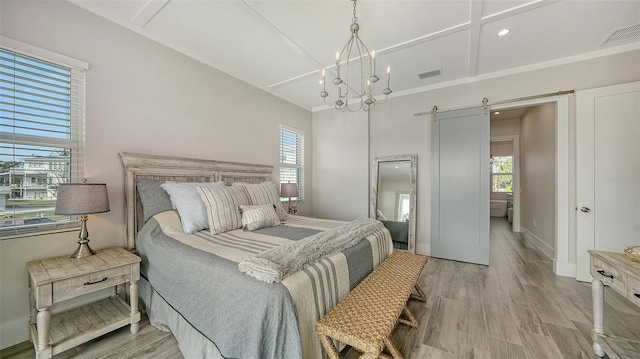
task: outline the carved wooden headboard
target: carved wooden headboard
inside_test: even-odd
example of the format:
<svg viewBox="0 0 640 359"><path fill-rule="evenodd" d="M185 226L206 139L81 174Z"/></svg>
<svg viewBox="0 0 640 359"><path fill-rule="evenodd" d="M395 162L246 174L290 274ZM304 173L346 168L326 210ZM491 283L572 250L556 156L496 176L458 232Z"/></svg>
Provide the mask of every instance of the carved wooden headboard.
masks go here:
<svg viewBox="0 0 640 359"><path fill-rule="evenodd" d="M136 180L141 179L164 181L189 182L211 182L224 181L228 185L235 182L260 183L271 179L273 166L198 159L131 153L119 153L125 170L125 208L126 244L128 249L134 250L137 232L143 224L142 207L136 188Z"/></svg>

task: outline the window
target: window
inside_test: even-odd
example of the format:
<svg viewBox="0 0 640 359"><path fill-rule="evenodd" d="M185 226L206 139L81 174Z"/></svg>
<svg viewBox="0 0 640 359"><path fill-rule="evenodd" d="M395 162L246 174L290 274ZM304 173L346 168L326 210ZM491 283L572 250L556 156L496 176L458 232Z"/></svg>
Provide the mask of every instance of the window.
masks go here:
<svg viewBox="0 0 640 359"><path fill-rule="evenodd" d="M513 177L513 160L512 156L493 156L491 159L491 184L492 192L501 193L512 193Z"/></svg>
<svg viewBox="0 0 640 359"><path fill-rule="evenodd" d="M299 197L291 198L299 201L304 201L304 132L281 125L280 128L280 183L297 183Z"/></svg>
<svg viewBox="0 0 640 359"><path fill-rule="evenodd" d="M410 195L407 193L397 193L396 196L397 200L396 220L402 222L409 221L410 209Z"/></svg>
<svg viewBox="0 0 640 359"><path fill-rule="evenodd" d="M3 44L17 44L30 50L28 54L4 46L0 48L0 236L14 236L33 232L72 227L77 221L70 222L70 216L54 216L58 188L61 183L78 182L82 177L83 163L84 85L85 70L89 67L75 60L68 59L82 66L64 65L60 60L68 58L3 38ZM45 60L44 57L51 58L55 60Z"/></svg>

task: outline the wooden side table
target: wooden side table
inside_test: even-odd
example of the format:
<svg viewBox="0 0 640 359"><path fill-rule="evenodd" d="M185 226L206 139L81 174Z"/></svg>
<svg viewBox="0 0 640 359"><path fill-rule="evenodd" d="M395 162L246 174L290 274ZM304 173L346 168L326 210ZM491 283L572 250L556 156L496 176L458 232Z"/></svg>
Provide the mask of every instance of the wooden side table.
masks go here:
<svg viewBox="0 0 640 359"><path fill-rule="evenodd" d="M607 355L610 359L632 358L640 347L640 341L605 334L604 329L604 285L608 286L615 291L624 296L640 308L640 263L634 262L628 259L621 253L590 250L591 261L592 289L593 311L594 328L592 332L594 353L600 357Z"/></svg>
<svg viewBox="0 0 640 359"><path fill-rule="evenodd" d="M114 330L130 324L131 334L136 334L139 328L140 314L138 310L138 292L137 283L140 277L140 258L123 248L114 247L98 251L95 255L86 258L76 259L65 256L34 261L27 263L30 291L30 325L31 339L34 345L37 359L47 358ZM112 297L52 316L49 310L52 304L110 287L113 289ZM130 304L126 303L117 293L117 285L130 282Z"/></svg>

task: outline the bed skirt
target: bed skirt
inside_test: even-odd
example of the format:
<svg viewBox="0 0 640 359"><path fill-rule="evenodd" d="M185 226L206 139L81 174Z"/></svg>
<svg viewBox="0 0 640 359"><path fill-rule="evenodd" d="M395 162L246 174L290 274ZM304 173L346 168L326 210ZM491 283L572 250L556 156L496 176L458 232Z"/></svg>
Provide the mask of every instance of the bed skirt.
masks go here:
<svg viewBox="0 0 640 359"><path fill-rule="evenodd" d="M144 277L141 277L138 283L140 304L141 310L145 311L151 324L156 328L164 332L170 332L176 337L180 351L185 358L200 358L223 359L222 355L214 344L194 328L155 291Z"/></svg>

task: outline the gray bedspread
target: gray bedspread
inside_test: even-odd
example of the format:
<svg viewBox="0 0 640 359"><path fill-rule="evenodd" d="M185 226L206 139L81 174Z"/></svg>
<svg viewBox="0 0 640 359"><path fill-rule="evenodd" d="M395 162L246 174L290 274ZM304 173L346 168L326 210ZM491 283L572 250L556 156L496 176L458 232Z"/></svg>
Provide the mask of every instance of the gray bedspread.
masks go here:
<svg viewBox="0 0 640 359"><path fill-rule="evenodd" d="M225 358L301 358L309 343L306 336L315 337L312 332L314 325L308 325L304 330L298 327L297 314L291 284L261 282L239 271L237 262L185 244L167 235L155 219L150 219L138 234L136 247L142 258L141 269L142 273L159 295L191 325L214 344ZM365 240L343 252L348 268L347 292L360 282L388 254L385 245L380 244L378 248L373 248L371 241ZM282 228L281 237L296 237L300 235ZM331 306L311 316L317 320L334 304L326 303ZM301 331L307 334L301 341ZM325 296L319 291L316 296ZM235 240L234 234L227 235ZM376 253L376 257L372 259L372 253ZM306 357L318 357L314 354ZM279 234L270 233L273 237Z"/></svg>
<svg viewBox="0 0 640 359"><path fill-rule="evenodd" d="M165 235L153 218L145 226L138 235L137 248L142 256L141 271L157 292L185 319L216 345L221 354L226 358L302 358L294 305L287 290L283 285L260 282L238 271L236 263L206 252L187 246Z"/></svg>

